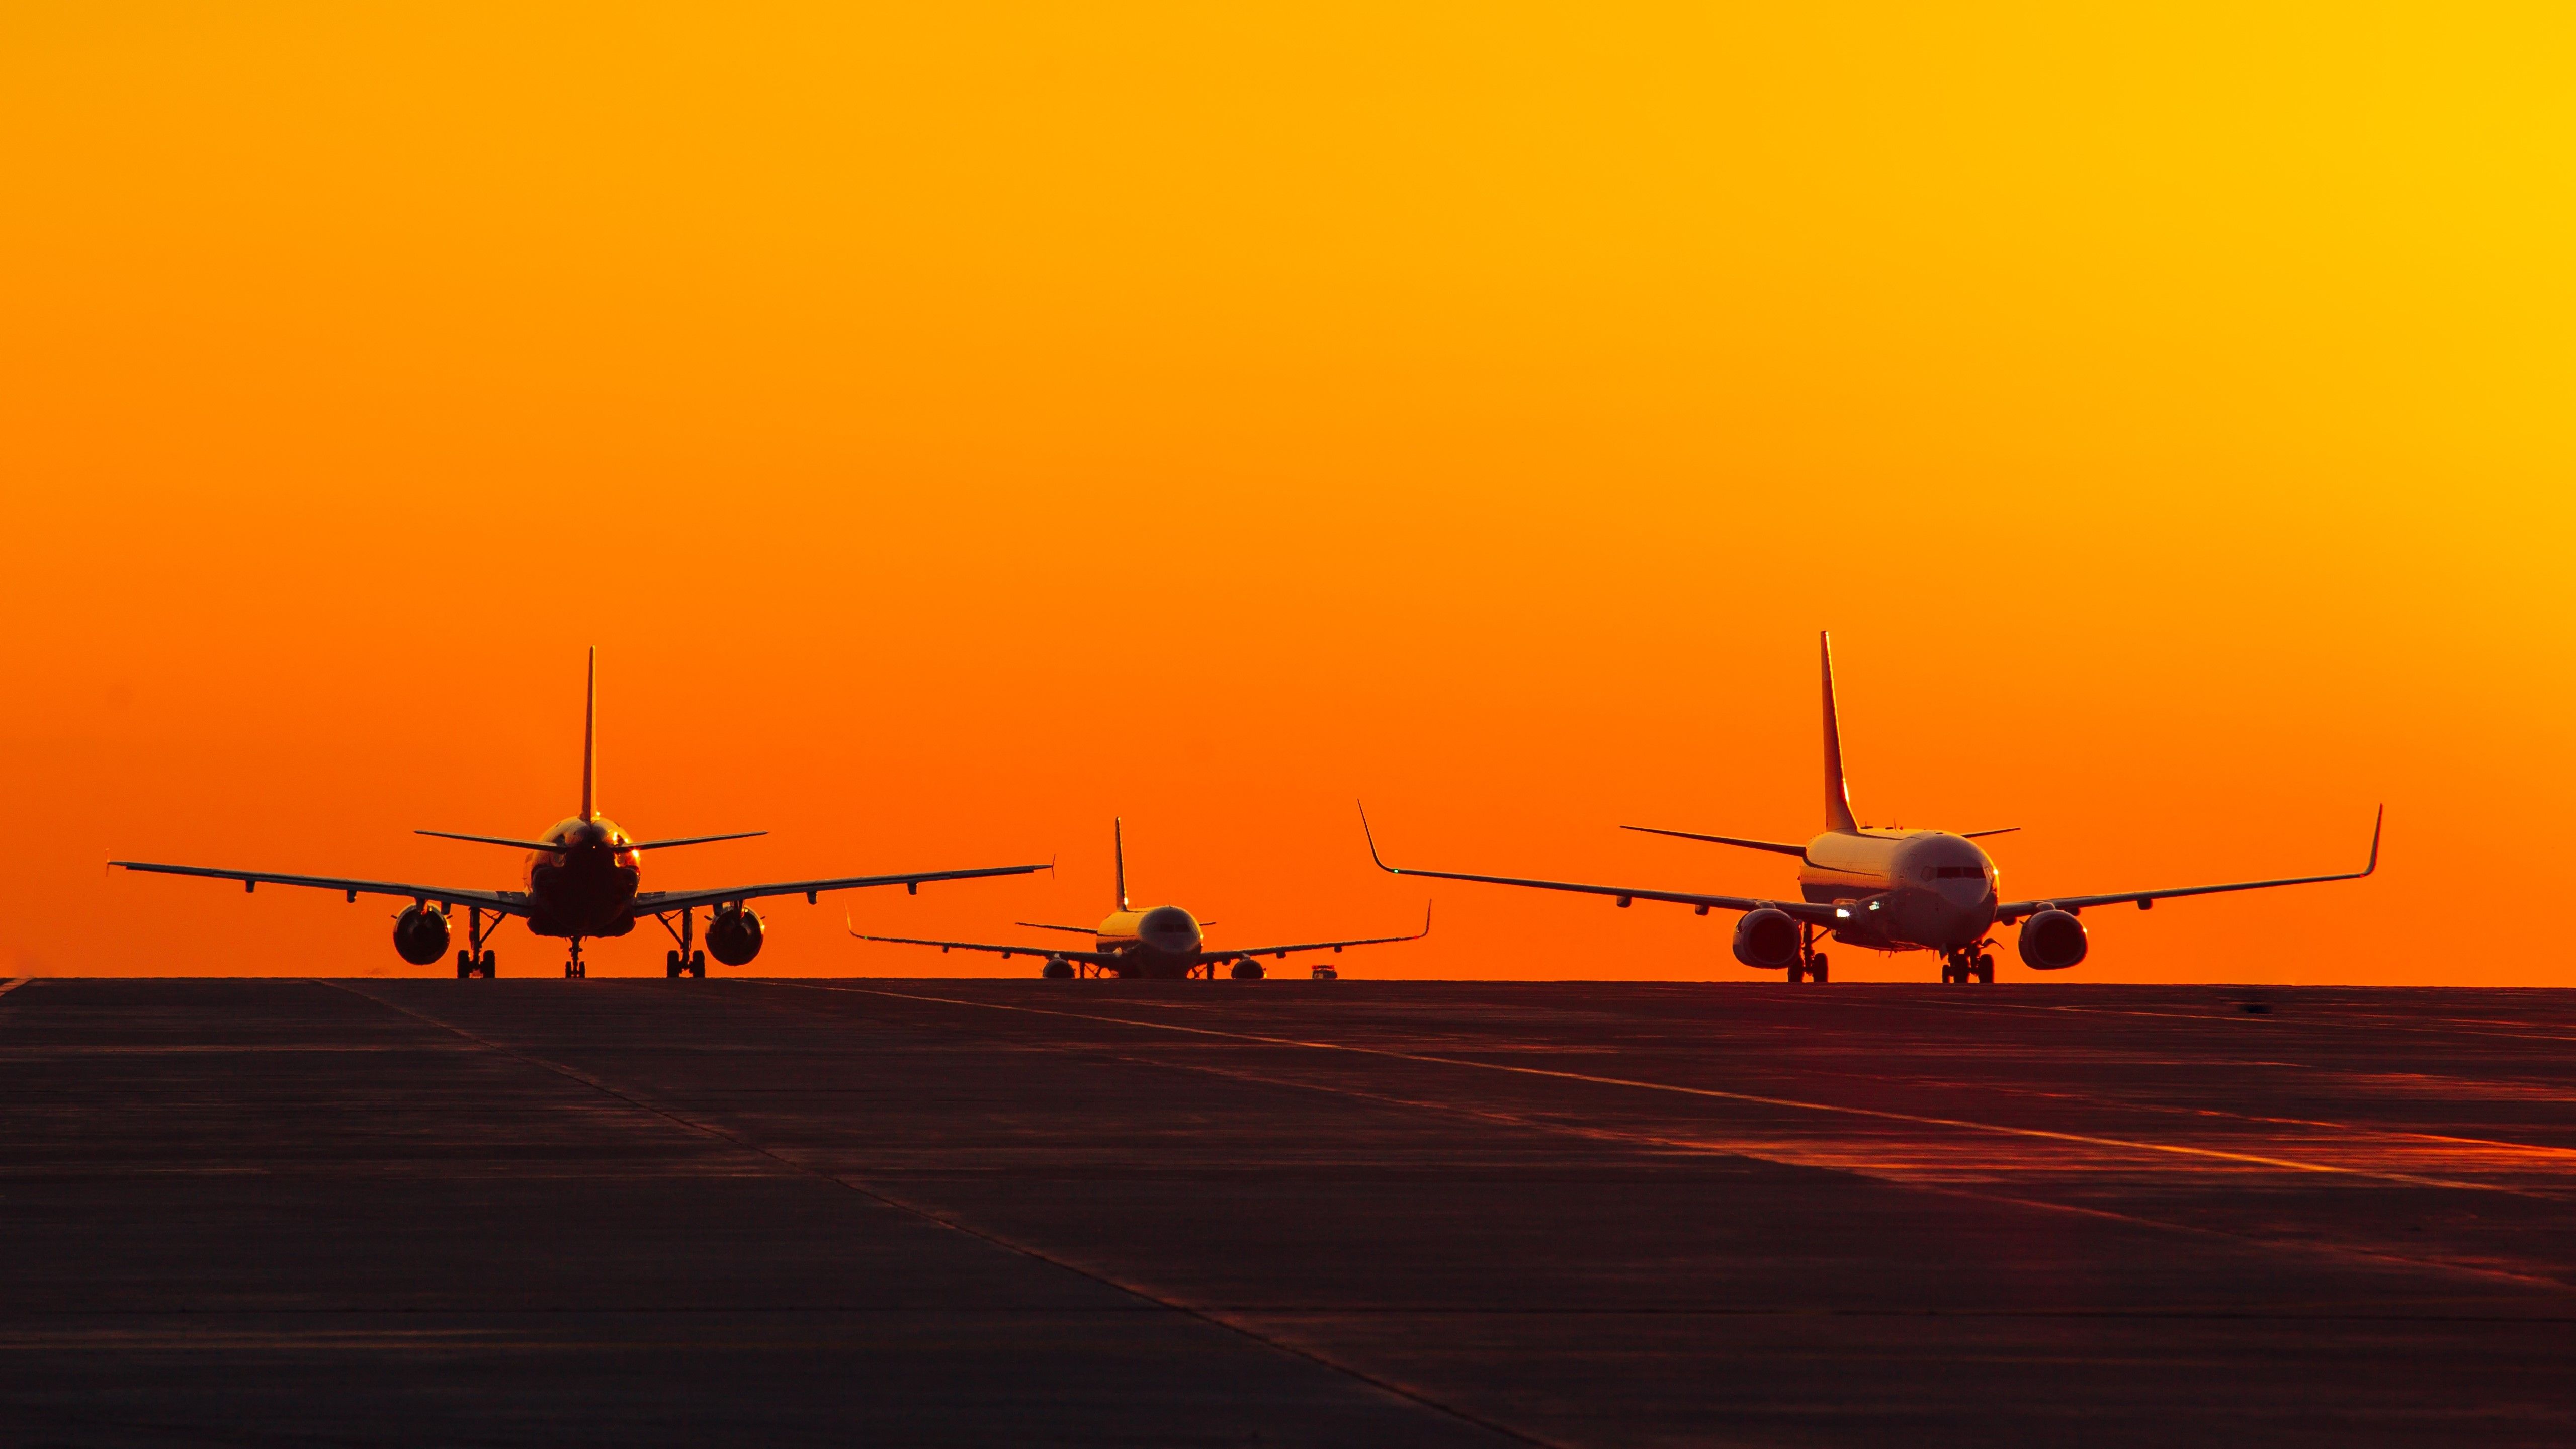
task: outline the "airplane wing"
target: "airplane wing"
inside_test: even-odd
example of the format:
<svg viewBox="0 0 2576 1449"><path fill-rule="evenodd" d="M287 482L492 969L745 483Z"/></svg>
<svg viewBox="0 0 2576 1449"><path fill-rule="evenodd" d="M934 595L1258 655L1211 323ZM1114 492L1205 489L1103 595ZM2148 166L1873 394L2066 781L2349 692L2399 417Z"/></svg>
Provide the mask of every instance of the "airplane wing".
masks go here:
<svg viewBox="0 0 2576 1449"><path fill-rule="evenodd" d="M1378 854L1363 810L1362 819L1374 862L1389 873L1609 896L1624 904L1637 899L1661 901L1692 906L1703 913L1711 908L1747 912L1767 908L1778 909L1798 919L1828 926L1849 918L1850 907L1790 900L1751 898L1527 878L1442 871L1388 865Z"/></svg>
<svg viewBox="0 0 2576 1449"><path fill-rule="evenodd" d="M2005 925L2049 909L2079 910L2085 907L2135 902L2143 910L2154 900L2305 884L2360 879L2375 873L2385 806L2381 807L2376 818L2366 867L2355 872L2098 894L2004 903L1997 908L1997 923Z"/></svg>
<svg viewBox="0 0 2576 1449"><path fill-rule="evenodd" d="M1425 923L1421 931L1404 935L1369 938L1330 940L1224 949L1203 948L1202 954L1209 957L1242 956L1246 957L1266 955L1281 958L1292 953L1324 949L1339 950L1346 947L1402 942L1421 939L1430 933L1431 907L1426 903Z"/></svg>
<svg viewBox="0 0 2576 1449"><path fill-rule="evenodd" d="M527 915L528 908L524 892L479 890L444 886L118 860L110 860L109 866L137 871L240 881L248 891L263 883L340 891L353 903L359 894L398 896L448 905L467 905L507 915Z"/></svg>
<svg viewBox="0 0 2576 1449"><path fill-rule="evenodd" d="M1012 945L877 935L857 932L853 926L849 934L858 939L890 943L935 946L944 951L959 949L1001 954L1005 959L1019 955L1041 958L1058 958L1103 966L1114 964L1119 958L1112 953L1057 948L1050 946Z"/></svg>
<svg viewBox="0 0 2576 1449"><path fill-rule="evenodd" d="M651 914L779 896L805 895L811 903L822 892L901 884L915 894L919 883L1031 873L1052 868L1048 863L1035 864L764 883L711 889L638 892L634 909L638 915Z"/></svg>

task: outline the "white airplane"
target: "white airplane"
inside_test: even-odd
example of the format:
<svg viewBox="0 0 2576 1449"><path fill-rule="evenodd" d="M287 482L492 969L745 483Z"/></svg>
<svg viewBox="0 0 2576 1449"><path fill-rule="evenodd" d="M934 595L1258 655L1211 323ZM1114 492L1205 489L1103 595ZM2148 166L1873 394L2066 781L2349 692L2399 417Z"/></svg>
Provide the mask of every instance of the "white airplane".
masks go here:
<svg viewBox="0 0 2576 1449"><path fill-rule="evenodd" d="M1861 826L1852 814L1842 764L1829 634L1822 636L1826 831L1802 845L1647 827L1622 828L1797 857L1801 860L1796 898L1762 899L1398 867L1380 857L1361 811L1373 861L1391 873L1611 896L1622 909L1639 899L1689 904L1702 916L1714 908L1744 913L1734 932L1733 953L1747 967L1786 971L1789 982L1828 980L1828 957L1816 947L1821 935L1843 944L1881 951L1931 950L1943 956L1942 983L1993 982L1992 926L2022 923L2017 944L2023 963L2038 971L2067 969L2086 959L2089 939L2077 916L2083 908L2134 902L2142 910L2163 899L2369 877L2376 869L2384 805L2375 821L2367 865L2355 872L2015 901L1999 900L1998 871L1976 840L2018 827L1960 833Z"/></svg>

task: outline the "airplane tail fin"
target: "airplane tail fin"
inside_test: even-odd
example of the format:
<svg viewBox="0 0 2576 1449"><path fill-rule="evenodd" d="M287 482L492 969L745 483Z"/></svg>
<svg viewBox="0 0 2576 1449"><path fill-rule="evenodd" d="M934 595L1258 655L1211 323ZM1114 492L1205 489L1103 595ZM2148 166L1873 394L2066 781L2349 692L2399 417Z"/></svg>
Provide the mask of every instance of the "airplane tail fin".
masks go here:
<svg viewBox="0 0 2576 1449"><path fill-rule="evenodd" d="M596 648L592 646L589 651L581 789L581 819L586 822L596 819L594 791L595 784Z"/></svg>
<svg viewBox="0 0 2576 1449"><path fill-rule="evenodd" d="M1116 909L1122 912L1131 909L1124 870L1123 851L1123 820L1113 818L1113 853L1117 898Z"/></svg>
<svg viewBox="0 0 2576 1449"><path fill-rule="evenodd" d="M1859 829L1851 810L1843 765L1829 632L1820 632L1823 708L1825 813L1827 830L1835 832L1853 832Z"/></svg>

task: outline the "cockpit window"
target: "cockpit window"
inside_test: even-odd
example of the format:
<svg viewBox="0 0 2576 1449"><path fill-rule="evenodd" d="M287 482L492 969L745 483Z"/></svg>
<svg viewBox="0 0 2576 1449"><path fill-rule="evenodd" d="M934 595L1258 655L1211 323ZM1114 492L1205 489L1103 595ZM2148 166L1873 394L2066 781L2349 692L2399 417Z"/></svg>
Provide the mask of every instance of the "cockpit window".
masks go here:
<svg viewBox="0 0 2576 1449"><path fill-rule="evenodd" d="M1983 867L1974 865L1946 866L1937 867L1934 873L1936 878L1948 879L1955 878L1982 879L1984 874Z"/></svg>

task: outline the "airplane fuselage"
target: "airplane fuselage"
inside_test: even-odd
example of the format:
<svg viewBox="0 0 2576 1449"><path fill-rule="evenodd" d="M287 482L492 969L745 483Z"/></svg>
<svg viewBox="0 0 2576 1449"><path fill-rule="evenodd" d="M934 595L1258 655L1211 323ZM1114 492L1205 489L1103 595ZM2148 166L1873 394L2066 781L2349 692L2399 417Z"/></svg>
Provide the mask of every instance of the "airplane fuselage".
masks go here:
<svg viewBox="0 0 2576 1449"><path fill-rule="evenodd" d="M539 840L568 847L562 851L531 851L526 859L525 876L530 909L526 924L532 934L555 937L615 937L634 930L635 901L640 879L639 853L631 848L631 837L608 819L571 817L550 828Z"/></svg>
<svg viewBox="0 0 2576 1449"><path fill-rule="evenodd" d="M1863 830L1856 833L1833 831L1810 840L1797 875L1805 902L1849 906L1849 923L1834 926L1833 938L1846 944L1881 950L1927 949L1945 951L1976 946L1994 924L1999 899L1997 870L1989 856L1970 840L1942 831Z"/></svg>
<svg viewBox="0 0 2576 1449"><path fill-rule="evenodd" d="M1201 926L1191 914L1180 907L1165 905L1142 910L1124 909L1107 916L1096 929L1096 950L1118 957L1119 964L1111 968L1117 976L1180 979L1207 962Z"/></svg>

